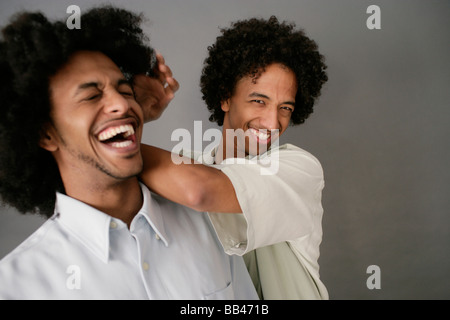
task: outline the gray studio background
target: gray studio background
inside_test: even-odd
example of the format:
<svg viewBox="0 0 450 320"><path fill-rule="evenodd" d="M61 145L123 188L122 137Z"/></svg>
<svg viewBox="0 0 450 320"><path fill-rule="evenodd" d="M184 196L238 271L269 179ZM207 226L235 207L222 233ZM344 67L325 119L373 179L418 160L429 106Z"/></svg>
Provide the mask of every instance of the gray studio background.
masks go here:
<svg viewBox="0 0 450 320"><path fill-rule="evenodd" d="M304 125L288 129L281 141L295 144L309 151L319 158L324 168L326 185L323 196L324 215L323 222L324 232L320 258L321 276L329 291L331 299L450 299L450 241L450 170L449 131L450 115L450 22L450 0L410 1L368 1L346 0L333 1L269 0L134 0L109 2L136 11L143 11L149 19L146 29L153 45L163 54L181 85L176 97L161 119L146 126L144 141L170 150L177 142L170 141L172 131L180 127L193 131L194 120L203 120L203 131L216 126L208 121L208 113L201 99L198 83L207 46L213 43L219 34L219 27L228 27L231 21L255 16L267 18L274 14L280 19L294 22L319 44L320 51L327 57L329 79L313 115ZM0 257L1 259L44 222L40 217L18 215L13 209L0 208ZM11 15L20 10L41 10L53 18L67 18L66 8L73 3L83 10L101 2L74 0L20 0L10 1L0 0L0 25L4 26ZM367 7L373 4L381 8L381 30L370 30L366 27ZM365 283L368 278L367 267L377 264L381 271L381 288L370 290Z"/></svg>

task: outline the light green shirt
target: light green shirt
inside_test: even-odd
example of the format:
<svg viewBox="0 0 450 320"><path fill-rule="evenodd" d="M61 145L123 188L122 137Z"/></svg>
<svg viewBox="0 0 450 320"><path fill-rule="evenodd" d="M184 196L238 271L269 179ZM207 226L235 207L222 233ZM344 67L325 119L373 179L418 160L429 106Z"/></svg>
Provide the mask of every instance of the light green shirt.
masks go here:
<svg viewBox="0 0 450 320"><path fill-rule="evenodd" d="M290 144L286 144L271 150L265 155L270 157L270 167L276 169L271 174L263 173L262 164L255 158L246 159L245 163L236 163L236 159L227 159L218 165L214 163L214 153L205 155L196 154L193 159L221 170L232 181L243 214L208 213L224 249L228 254L243 255L250 273L261 298L268 299L329 299L327 289L320 279L318 262L320 244L322 240L322 221L323 209L321 203L321 197L324 186L323 171L319 161L312 155L306 151Z"/></svg>

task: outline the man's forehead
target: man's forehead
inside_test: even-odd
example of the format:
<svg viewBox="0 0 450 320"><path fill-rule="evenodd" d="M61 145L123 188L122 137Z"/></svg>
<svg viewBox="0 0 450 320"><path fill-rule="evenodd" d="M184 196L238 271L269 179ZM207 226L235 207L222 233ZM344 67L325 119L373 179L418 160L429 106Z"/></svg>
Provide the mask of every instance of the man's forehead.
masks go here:
<svg viewBox="0 0 450 320"><path fill-rule="evenodd" d="M249 75L242 78L236 83L235 91L240 93L249 95L255 91L264 91L267 95L271 94L285 94L292 95L295 97L297 89L297 84L295 74L288 68L281 65L271 65L262 72L256 77Z"/></svg>
<svg viewBox="0 0 450 320"><path fill-rule="evenodd" d="M94 51L79 51L74 53L60 71L65 71L77 73L98 72L110 72L121 73L119 68L109 57L104 54L100 52Z"/></svg>
<svg viewBox="0 0 450 320"><path fill-rule="evenodd" d="M109 80L116 81L124 77L117 65L107 56L101 52L91 51L78 51L71 56L68 61L56 74L53 78L53 83L58 82L64 82L67 84L71 83L96 82L101 83Z"/></svg>

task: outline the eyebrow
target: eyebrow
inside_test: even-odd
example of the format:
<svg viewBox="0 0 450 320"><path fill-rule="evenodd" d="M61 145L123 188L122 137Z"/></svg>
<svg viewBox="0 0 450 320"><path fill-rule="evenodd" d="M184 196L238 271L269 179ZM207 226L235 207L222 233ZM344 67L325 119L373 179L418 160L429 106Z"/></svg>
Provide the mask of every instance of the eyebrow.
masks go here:
<svg viewBox="0 0 450 320"><path fill-rule="evenodd" d="M268 100L269 100L271 99L267 96L263 94L257 92L253 92L248 96L251 97L264 98Z"/></svg>
<svg viewBox="0 0 450 320"><path fill-rule="evenodd" d="M131 81L124 78L122 78L118 80L118 86L120 86L124 84L130 86L131 89L133 87L131 82L129 82Z"/></svg>
<svg viewBox="0 0 450 320"><path fill-rule="evenodd" d="M83 83L78 86L76 91L74 94L74 98L84 90L91 88L95 88L98 89L100 84L99 82L85 82L87 83ZM126 85L128 85L132 90L133 88L133 87L129 80L128 80L124 78L120 78L117 82L117 86Z"/></svg>
<svg viewBox="0 0 450 320"><path fill-rule="evenodd" d="M263 98L269 100L271 100L269 96L256 92L252 92L249 96L250 97ZM295 102L291 101L287 101L282 103L283 104L291 105L295 107Z"/></svg>

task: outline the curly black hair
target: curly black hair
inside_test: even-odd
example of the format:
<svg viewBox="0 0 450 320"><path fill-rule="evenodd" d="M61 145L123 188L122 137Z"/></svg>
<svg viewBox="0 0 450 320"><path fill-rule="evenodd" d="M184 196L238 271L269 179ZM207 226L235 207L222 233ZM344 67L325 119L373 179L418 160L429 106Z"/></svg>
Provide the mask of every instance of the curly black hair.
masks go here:
<svg viewBox="0 0 450 320"><path fill-rule="evenodd" d="M65 192L56 162L50 152L46 151L38 145L44 125L51 123L50 113L51 107L49 88L49 80L69 59L71 55L80 50L100 51L111 58L125 74L131 75L145 72L150 69L150 63L153 50L149 45L149 40L144 34L140 26L144 16L110 6L103 6L90 9L81 15L81 29L68 30L65 20L50 22L41 12L22 12L14 16L8 25L2 29L2 37L0 44L0 193L2 203L15 207L20 213L34 213L49 217L53 214L56 196L56 192Z"/></svg>
<svg viewBox="0 0 450 320"><path fill-rule="evenodd" d="M246 76L251 76L255 81L268 65L275 63L281 63L293 71L296 76L298 86L295 109L291 117L291 124L302 124L313 111L313 106L320 93L322 86L328 79L325 71L327 67L324 62L324 57L319 53L317 44L305 35L304 30L295 30L295 24L284 22L280 23L276 17L272 16L269 20L253 18L232 23L230 28L221 30L222 35L217 38L215 44L208 47L209 55L204 62L204 66L200 81L201 91L205 102L211 114L209 121L216 122L219 126L223 125L224 113L221 108L221 103L229 99L233 95L236 84L240 79Z"/></svg>

